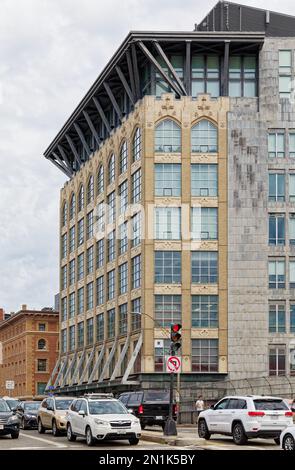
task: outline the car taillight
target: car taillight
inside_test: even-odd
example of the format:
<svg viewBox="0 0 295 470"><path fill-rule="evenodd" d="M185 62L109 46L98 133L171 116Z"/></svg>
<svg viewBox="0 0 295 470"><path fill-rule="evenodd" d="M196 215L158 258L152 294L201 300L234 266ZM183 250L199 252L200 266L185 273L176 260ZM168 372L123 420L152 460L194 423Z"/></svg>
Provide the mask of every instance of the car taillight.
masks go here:
<svg viewBox="0 0 295 470"><path fill-rule="evenodd" d="M144 412L143 404L142 406L141 404L138 408L138 412L139 414L143 414Z"/></svg>
<svg viewBox="0 0 295 470"><path fill-rule="evenodd" d="M249 411L248 414L249 416L256 417L262 417L266 414L262 411Z"/></svg>
<svg viewBox="0 0 295 470"><path fill-rule="evenodd" d="M292 417L293 416L293 412L291 411L287 411L286 413L285 411L285 416L288 417Z"/></svg>
<svg viewBox="0 0 295 470"><path fill-rule="evenodd" d="M174 415L178 413L178 408L177 404L173 404L173 413Z"/></svg>

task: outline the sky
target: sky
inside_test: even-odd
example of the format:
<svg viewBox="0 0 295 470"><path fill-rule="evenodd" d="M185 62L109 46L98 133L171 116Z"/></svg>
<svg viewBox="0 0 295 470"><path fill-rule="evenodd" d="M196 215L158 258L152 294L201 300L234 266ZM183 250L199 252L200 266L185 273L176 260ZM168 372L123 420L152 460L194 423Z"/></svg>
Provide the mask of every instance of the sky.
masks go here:
<svg viewBox="0 0 295 470"><path fill-rule="evenodd" d="M42 156L45 150L126 36L130 30L174 30L191 31L215 4L215 0L112 0L106 1L99 0L0 0L0 207L0 304L7 312L19 310L22 304L27 304L31 309L54 305L54 294L58 292L58 253L59 193L67 177ZM294 15L294 0L269 0L266 8ZM242 4L265 8L265 0L242 0Z"/></svg>

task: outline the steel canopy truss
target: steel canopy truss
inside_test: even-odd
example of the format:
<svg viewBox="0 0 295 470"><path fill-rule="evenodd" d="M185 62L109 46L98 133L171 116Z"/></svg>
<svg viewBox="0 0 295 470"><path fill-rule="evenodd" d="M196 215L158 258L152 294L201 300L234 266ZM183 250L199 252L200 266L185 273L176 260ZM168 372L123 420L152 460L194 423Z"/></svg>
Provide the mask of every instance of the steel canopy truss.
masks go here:
<svg viewBox="0 0 295 470"><path fill-rule="evenodd" d="M217 52L223 59L223 77L225 82L227 77L228 57L230 52L237 52L243 48L250 52L257 52L264 40L265 32L250 33L236 32L204 32L197 31L184 33L166 32L131 32L109 62L96 81L43 155L69 178L82 166L109 136L115 128L121 124L125 116L134 109L135 104L146 93L152 92L144 90L142 75L143 67L148 67L154 78L157 73L177 98L191 94L191 57L194 52ZM171 54L181 54L184 60L183 73L183 80L179 77L169 58ZM227 83L222 84L221 95L226 96L228 89Z"/></svg>

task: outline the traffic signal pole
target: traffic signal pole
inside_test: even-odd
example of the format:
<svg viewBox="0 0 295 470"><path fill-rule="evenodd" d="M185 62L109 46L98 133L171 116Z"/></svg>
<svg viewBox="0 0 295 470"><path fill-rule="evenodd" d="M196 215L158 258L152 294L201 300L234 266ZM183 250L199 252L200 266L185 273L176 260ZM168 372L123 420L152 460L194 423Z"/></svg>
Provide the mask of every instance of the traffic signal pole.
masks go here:
<svg viewBox="0 0 295 470"><path fill-rule="evenodd" d="M177 429L175 420L173 418L173 401L174 379L174 372L170 372L170 383L169 404L169 416L165 423L164 432L162 433L166 436L177 436ZM174 348L172 343L170 347L170 353L172 357L175 353Z"/></svg>

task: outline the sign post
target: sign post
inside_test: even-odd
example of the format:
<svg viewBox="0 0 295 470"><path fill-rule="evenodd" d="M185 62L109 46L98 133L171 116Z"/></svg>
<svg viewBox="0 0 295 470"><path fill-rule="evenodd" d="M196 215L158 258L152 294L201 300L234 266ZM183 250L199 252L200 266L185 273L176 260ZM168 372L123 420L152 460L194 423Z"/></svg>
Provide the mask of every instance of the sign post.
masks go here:
<svg viewBox="0 0 295 470"><path fill-rule="evenodd" d="M11 393L11 390L14 390L15 386L15 382L12 380L7 380L6 383L6 390L9 390L9 397Z"/></svg>

